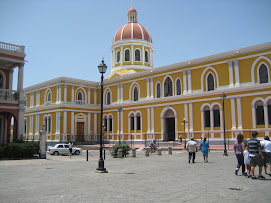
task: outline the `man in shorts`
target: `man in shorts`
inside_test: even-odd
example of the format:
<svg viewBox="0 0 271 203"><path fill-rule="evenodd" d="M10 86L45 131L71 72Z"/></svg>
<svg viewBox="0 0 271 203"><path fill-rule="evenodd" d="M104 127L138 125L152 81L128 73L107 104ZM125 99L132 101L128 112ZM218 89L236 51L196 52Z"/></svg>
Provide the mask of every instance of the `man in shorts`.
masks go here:
<svg viewBox="0 0 271 203"><path fill-rule="evenodd" d="M73 144L72 143L68 143L69 149L69 156L71 159L72 152L72 148Z"/></svg>
<svg viewBox="0 0 271 203"><path fill-rule="evenodd" d="M251 164L252 179L257 179L255 175L254 170L257 165L259 166L259 172L258 179L263 179L266 177L262 176L262 171L263 161L264 157L262 153L260 141L257 138L258 133L257 131L253 131L252 133L252 137L248 142L247 144L249 148L249 155L251 159L250 166Z"/></svg>

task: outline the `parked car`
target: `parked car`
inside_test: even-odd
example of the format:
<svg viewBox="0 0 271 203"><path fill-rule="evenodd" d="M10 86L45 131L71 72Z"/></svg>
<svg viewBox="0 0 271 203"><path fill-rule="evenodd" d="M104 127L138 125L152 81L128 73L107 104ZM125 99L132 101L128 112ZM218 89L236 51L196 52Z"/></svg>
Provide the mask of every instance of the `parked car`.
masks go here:
<svg viewBox="0 0 271 203"><path fill-rule="evenodd" d="M52 147L50 146L48 146L47 150L47 154L48 153L52 155L67 154L68 156L69 152L69 148L68 144L56 144L56 145ZM72 154L77 155L78 155L82 153L82 149L80 148L73 147L72 150Z"/></svg>

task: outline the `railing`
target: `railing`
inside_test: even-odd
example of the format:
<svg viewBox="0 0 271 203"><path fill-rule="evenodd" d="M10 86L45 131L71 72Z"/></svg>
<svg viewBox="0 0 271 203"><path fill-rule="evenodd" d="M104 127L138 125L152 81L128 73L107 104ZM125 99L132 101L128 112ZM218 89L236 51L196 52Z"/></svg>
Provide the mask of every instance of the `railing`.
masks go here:
<svg viewBox="0 0 271 203"><path fill-rule="evenodd" d="M81 100L76 100L76 104L83 105L85 104L85 101Z"/></svg>
<svg viewBox="0 0 271 203"><path fill-rule="evenodd" d="M0 89L0 100L6 100L13 101L17 101L19 97L19 95L17 91L4 89Z"/></svg>
<svg viewBox="0 0 271 203"><path fill-rule="evenodd" d="M24 48L26 47L22 46L16 45L3 42L0 42L0 49L7 50L20 53L24 53Z"/></svg>

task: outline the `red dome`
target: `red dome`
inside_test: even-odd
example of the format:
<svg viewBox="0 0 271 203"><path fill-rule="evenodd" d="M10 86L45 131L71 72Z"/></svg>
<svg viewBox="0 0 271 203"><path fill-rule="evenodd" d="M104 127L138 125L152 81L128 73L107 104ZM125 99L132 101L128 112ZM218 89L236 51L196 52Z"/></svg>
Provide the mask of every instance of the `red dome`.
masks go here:
<svg viewBox="0 0 271 203"><path fill-rule="evenodd" d="M136 13L137 12L135 8L131 7L128 11L128 13Z"/></svg>
<svg viewBox="0 0 271 203"><path fill-rule="evenodd" d="M152 39L149 33L146 28L141 25L137 23L129 23L119 28L114 37L112 43L114 43L120 40L131 39L137 39L144 40L148 41L152 43Z"/></svg>

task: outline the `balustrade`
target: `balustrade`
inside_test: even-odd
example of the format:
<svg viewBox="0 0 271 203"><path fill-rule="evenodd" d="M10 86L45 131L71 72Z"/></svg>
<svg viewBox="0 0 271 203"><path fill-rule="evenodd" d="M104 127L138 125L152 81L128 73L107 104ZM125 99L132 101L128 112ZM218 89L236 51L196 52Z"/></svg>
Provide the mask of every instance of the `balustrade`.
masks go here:
<svg viewBox="0 0 271 203"><path fill-rule="evenodd" d="M0 49L7 50L20 53L24 53L24 48L25 48L24 46L20 46L16 45L3 42L0 42Z"/></svg>
<svg viewBox="0 0 271 203"><path fill-rule="evenodd" d="M5 89L0 89L0 100L6 100L13 101L17 101L19 97L19 93L17 91Z"/></svg>

